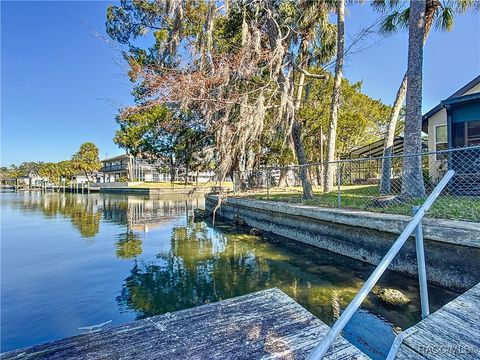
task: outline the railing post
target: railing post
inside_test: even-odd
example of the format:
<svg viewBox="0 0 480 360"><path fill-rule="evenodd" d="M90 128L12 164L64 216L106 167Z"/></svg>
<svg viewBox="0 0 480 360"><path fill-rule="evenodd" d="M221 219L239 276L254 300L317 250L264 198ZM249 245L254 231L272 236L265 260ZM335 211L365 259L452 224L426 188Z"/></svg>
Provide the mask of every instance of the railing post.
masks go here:
<svg viewBox="0 0 480 360"><path fill-rule="evenodd" d="M338 160L337 165L337 198L338 208L342 207L341 206L341 175L340 168L341 164Z"/></svg>
<svg viewBox="0 0 480 360"><path fill-rule="evenodd" d="M411 221L410 221L367 280L362 287L342 313L340 317L333 325L321 341L309 355L307 360L321 360L328 350L331 345L344 328L356 311L373 288L381 276L386 270L394 258L398 253L412 234L417 231L419 225L425 213L429 209L456 172L450 169L432 191L423 204L416 212ZM426 276L422 288L426 290ZM419 234L418 239L420 239L422 234ZM423 271L424 276L427 273Z"/></svg>
<svg viewBox="0 0 480 360"><path fill-rule="evenodd" d="M427 281L426 271L425 256L424 248L423 233L422 222L420 221L416 227L415 232L416 251L418 274L419 282L419 286L421 306L422 319L424 319L430 314L429 309L429 303ZM413 216L417 213L421 206L413 206Z"/></svg>

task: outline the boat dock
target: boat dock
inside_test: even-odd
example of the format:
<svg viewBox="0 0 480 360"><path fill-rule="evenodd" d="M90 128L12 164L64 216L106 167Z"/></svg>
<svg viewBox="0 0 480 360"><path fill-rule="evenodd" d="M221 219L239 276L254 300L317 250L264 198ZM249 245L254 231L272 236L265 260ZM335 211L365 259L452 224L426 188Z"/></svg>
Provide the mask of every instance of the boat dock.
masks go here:
<svg viewBox="0 0 480 360"><path fill-rule="evenodd" d="M305 359L330 328L277 288L266 290L172 313L164 314L87 334L75 336L2 354L1 359L207 359ZM408 330L408 334L400 344L396 359L422 360L427 359L471 360L480 358L480 284L477 285ZM370 359L342 337L338 337L323 359Z"/></svg>
<svg viewBox="0 0 480 360"><path fill-rule="evenodd" d="M403 340L396 358L397 359L421 360L426 359L458 360L463 359L467 360L480 359L480 284L477 285L444 306L408 330L410 334Z"/></svg>
<svg viewBox="0 0 480 360"><path fill-rule="evenodd" d="M94 333L76 336L3 354L2 359L189 359L304 359L330 328L281 291L275 288L168 314L161 315L110 328ZM328 359L367 359L369 358L343 338L338 338L327 355Z"/></svg>

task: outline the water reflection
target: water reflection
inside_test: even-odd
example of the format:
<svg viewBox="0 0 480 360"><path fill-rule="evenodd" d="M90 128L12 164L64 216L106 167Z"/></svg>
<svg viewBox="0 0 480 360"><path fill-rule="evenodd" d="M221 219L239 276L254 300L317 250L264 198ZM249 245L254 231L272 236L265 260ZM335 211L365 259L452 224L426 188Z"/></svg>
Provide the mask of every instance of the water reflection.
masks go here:
<svg viewBox="0 0 480 360"><path fill-rule="evenodd" d="M116 256L125 259L134 258L138 256L142 253L142 241L140 236L132 231L127 232L122 234L117 235L116 248Z"/></svg>
<svg viewBox="0 0 480 360"><path fill-rule="evenodd" d="M135 232L146 232L165 225L180 216L184 216L192 213L193 208L203 206L203 198L166 197L151 198L138 196L97 194L73 194L30 192L25 192L17 204L24 212L40 212L48 218L54 218L58 216L69 218L82 237L91 238L99 233L101 220L126 226L126 233L119 235L118 244L132 243L133 240L140 240L139 238L133 239Z"/></svg>
<svg viewBox="0 0 480 360"><path fill-rule="evenodd" d="M153 198L136 196L102 195L101 209L104 220L122 225L126 225L126 237L132 237L135 232L148 232L157 228L164 226L174 220L192 213L193 208L203 206L204 199L196 197L192 198L179 197L157 197Z"/></svg>
<svg viewBox="0 0 480 360"><path fill-rule="evenodd" d="M213 229L210 224L192 222L192 209L203 206L203 198L149 198L130 196L92 194L88 195L24 193L11 195L1 204L11 222L16 221L18 208L23 215L17 222L23 225L28 219L41 218L31 222L30 228L13 226L2 235L2 242L7 239L8 258L2 260L3 284L7 278L9 286L2 286L2 303L7 305L7 321L1 319L10 337L1 342L8 349L76 334L78 327L102 322L113 318L117 323L183 309L277 286L326 323L331 324L352 299L373 269L370 265L286 239L250 235L247 230L220 223ZM384 357L394 336L394 325L404 329L418 321L420 314L417 283L415 279L388 272L381 279L380 286L399 289L413 300L404 308L393 308L380 302L373 293L367 298L344 332L347 338L374 358ZM432 286L429 290L432 309L436 309L457 295ZM90 241L67 241L79 236ZM47 319L55 319L57 314L62 321L49 323ZM24 292L35 294L31 296L20 296Z"/></svg>
<svg viewBox="0 0 480 360"><path fill-rule="evenodd" d="M78 230L82 237L91 238L98 234L100 226L101 214L98 207L98 199L90 196L76 196L53 193L43 195L39 192L25 192L18 204L23 211L28 212L40 212L48 218L54 218L60 216L70 219L73 226Z"/></svg>
<svg viewBox="0 0 480 360"><path fill-rule="evenodd" d="M278 287L326 323L331 325L352 299L373 269L370 265L283 239L279 242L278 238L264 238L241 232L236 228L223 224L213 230L208 224L188 221L185 226L172 228L169 250L160 252L154 262L135 261L129 275L125 280L117 300L122 311L134 310L138 318L143 318L237 296L272 287ZM395 335L394 326L405 329L420 319L418 292L414 279L409 279L394 273L387 273L379 285L400 289L413 300L408 307L394 309L384 304L372 293L363 303L362 310L358 312L345 331L346 336L355 344L375 358L385 356ZM432 308L437 308L456 295L440 289L431 287ZM382 336L375 340L376 333L381 332Z"/></svg>

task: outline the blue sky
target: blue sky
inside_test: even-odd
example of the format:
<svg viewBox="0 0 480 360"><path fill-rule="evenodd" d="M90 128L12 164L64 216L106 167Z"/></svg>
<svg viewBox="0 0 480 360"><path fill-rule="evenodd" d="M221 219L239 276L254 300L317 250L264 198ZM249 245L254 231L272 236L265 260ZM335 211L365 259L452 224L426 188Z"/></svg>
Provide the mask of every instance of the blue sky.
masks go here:
<svg viewBox="0 0 480 360"><path fill-rule="evenodd" d="M130 85L124 69L119 65L120 53L94 33L105 34L104 27L106 6L115 2L87 1L77 2L1 1L1 165L6 166L24 161L58 161L70 158L83 142L92 141L100 147L102 159L106 154L110 156L123 152L112 141L116 126L114 118L118 108L131 103ZM480 15L467 14L457 18L454 30L449 33L432 32L425 50L424 73L424 92L423 107L426 111L480 73ZM406 31L384 38L374 34L363 40L348 57L345 66L345 76L352 81L363 80L363 91L372 97L391 104L400 81L406 68L407 48L407 36ZM346 24L347 44L363 28L372 24L378 16L368 4L361 6L348 6Z"/></svg>

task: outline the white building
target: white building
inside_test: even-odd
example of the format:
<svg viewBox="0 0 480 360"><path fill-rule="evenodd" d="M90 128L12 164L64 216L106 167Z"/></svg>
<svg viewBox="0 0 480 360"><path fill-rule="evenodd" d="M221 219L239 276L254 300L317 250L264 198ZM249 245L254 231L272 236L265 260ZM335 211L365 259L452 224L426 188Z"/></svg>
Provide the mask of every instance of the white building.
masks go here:
<svg viewBox="0 0 480 360"><path fill-rule="evenodd" d="M170 165L160 160L155 161L138 158L131 155L125 154L102 160L103 167L99 170L102 174L102 178L100 182L138 181L149 182L170 182L172 177L172 173ZM215 176L214 172L210 171L199 172L195 171L189 172L187 181L194 183L204 183L213 180ZM173 175L174 181L185 181L185 168L176 168Z"/></svg>

